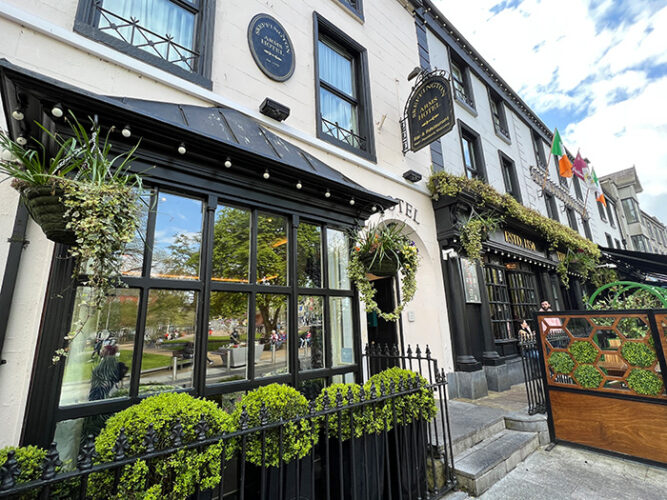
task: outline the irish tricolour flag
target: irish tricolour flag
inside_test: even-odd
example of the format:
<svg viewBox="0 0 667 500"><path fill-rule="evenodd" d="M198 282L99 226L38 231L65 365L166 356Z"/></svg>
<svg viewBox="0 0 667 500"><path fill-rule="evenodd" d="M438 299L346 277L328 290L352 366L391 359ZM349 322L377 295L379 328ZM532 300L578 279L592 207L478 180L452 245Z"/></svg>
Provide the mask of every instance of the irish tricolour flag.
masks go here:
<svg viewBox="0 0 667 500"><path fill-rule="evenodd" d="M569 159L561 140L559 133L557 129L555 129L551 152L556 158L558 162L559 168L559 172L562 177L572 177L573 173L572 168L572 164Z"/></svg>

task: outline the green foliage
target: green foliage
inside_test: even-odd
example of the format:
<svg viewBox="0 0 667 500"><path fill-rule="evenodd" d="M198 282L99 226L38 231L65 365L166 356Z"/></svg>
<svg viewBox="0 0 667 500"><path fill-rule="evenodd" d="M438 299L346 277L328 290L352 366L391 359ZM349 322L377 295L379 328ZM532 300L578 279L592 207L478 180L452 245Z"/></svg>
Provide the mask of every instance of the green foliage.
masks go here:
<svg viewBox="0 0 667 500"><path fill-rule="evenodd" d="M598 267L590 274L590 280L596 288L612 283L618 280L618 275L615 269L613 269L602 267Z"/></svg>
<svg viewBox="0 0 667 500"><path fill-rule="evenodd" d="M15 452L14 457L18 464L20 471L15 483L20 484L40 479L42 474L42 464L47 454L46 450L36 446L31 445L22 447L7 447L0 449L0 468L4 465L7 459L7 454L11 451Z"/></svg>
<svg viewBox="0 0 667 500"><path fill-rule="evenodd" d="M124 429L128 442L127 454L131 456L146 452L145 435L151 423L157 436L155 446L157 450L171 447L171 431L178 420L183 430L182 443L190 443L196 440L196 426L203 417L208 426L206 438L235 431L231 417L220 409L213 402L197 399L183 393L166 393L150 397L116 414L108 419L105 427L96 440L97 462L113 461L114 446L121 429ZM148 491L159 498L180 499L193 494L197 485L203 490L212 488L219 484L222 449L222 443L218 443L201 450L182 450L154 461L151 472L143 459L123 469L116 498L150 498ZM90 478L92 498L109 498L110 486L113 482L113 473L97 473ZM226 444L226 459L231 458L236 444L232 440Z"/></svg>
<svg viewBox="0 0 667 500"><path fill-rule="evenodd" d="M352 410L352 416L349 410L343 410L339 413L333 413L321 419L324 426L324 418L328 418L328 437L337 438L340 430L341 439L346 440L352 437L360 437L364 434L381 433L385 427L384 416L380 408L375 405L371 408L366 405ZM370 400L370 392L368 388L352 383L348 384L338 383L324 388L316 399L316 409L320 412L323 408L324 395L326 394L329 400L328 408L336 408L337 393L340 391L344 407L349 404L349 391L352 390L352 403L359 403L362 390L366 400Z"/></svg>
<svg viewBox="0 0 667 500"><path fill-rule="evenodd" d="M569 351L578 363L593 363L597 357L598 351L589 342L585 341L574 341L569 347Z"/></svg>
<svg viewBox="0 0 667 500"><path fill-rule="evenodd" d="M402 233L404 225L388 224L390 225L370 225L353 237L355 241L354 250L351 255L348 267L348 271L350 278L356 285L360 293L362 301L366 304L366 312L376 312L378 316L388 321L397 321L406 304L412 300L416 291L416 275L419 263L419 257L415 243ZM392 312L382 312L374 298L377 291L367 276L373 264L389 261L396 262L401 273L401 301Z"/></svg>
<svg viewBox="0 0 667 500"><path fill-rule="evenodd" d="M479 200L478 205L490 209L494 209L504 216L518 221L531 227L539 233L548 241L552 249L560 249L572 254L576 260L576 271L586 278L597 267L601 255L598 246L590 240L582 237L575 231L547 217L532 209L526 207L514 199L511 195L498 193L493 187L478 179L469 179L440 171L432 174L428 182L428 186L434 199L444 196L455 197L464 192L477 196ZM558 269L561 279L567 281L568 262L561 264Z"/></svg>
<svg viewBox="0 0 667 500"><path fill-rule="evenodd" d="M289 421L298 417L309 415L309 408L307 399L295 389L284 384L272 384L255 389L244 396L237 404L232 416L237 426L244 406L248 415L248 427L257 427L262 425L260 411L263 402L266 409L267 423L285 421L282 427L282 458L280 452L280 432L278 428L264 432L266 438L264 464L270 466L279 466L281 459L285 463L305 457L316 443L318 438L317 424L306 419L295 421ZM262 466L262 436L258 433L248 436L246 443L246 461L259 466Z"/></svg>
<svg viewBox="0 0 667 500"><path fill-rule="evenodd" d="M460 227L461 242L464 250L467 257L473 260L481 261L482 257L482 243L487 239L488 234L496 230L502 222L502 217L496 217L492 215L482 215L474 214Z"/></svg>
<svg viewBox="0 0 667 500"><path fill-rule="evenodd" d="M372 376L363 387L370 392L371 386L375 386L376 395L380 396L382 382L384 382L385 390L388 394L393 381L395 391L399 390L400 381L403 381L404 389L407 389L408 378L413 384L416 376L420 388L417 392L399 397L387 399L383 408L384 418L389 424L393 424L395 411L396 423L405 425L420 419L427 421L434 417L437 411L433 392L425 378L409 370L393 367Z"/></svg>
<svg viewBox="0 0 667 500"><path fill-rule="evenodd" d="M661 378L656 373L649 370L641 369L633 369L626 380L629 387L637 393L640 394L652 396L657 396L663 392L663 383Z"/></svg>
<svg viewBox="0 0 667 500"><path fill-rule="evenodd" d="M569 374L574 367L574 362L568 353L562 352L553 352L548 359L548 364L551 366L555 373L565 374Z"/></svg>
<svg viewBox="0 0 667 500"><path fill-rule="evenodd" d="M621 353L624 359L632 366L647 367L652 366L657 359L655 350L642 342L636 342L626 341L622 346Z"/></svg>
<svg viewBox="0 0 667 500"><path fill-rule="evenodd" d="M580 364L574 371L573 375L578 384L585 388L598 388L603 380L603 377L599 371L591 364Z"/></svg>
<svg viewBox="0 0 667 500"><path fill-rule="evenodd" d="M611 286L602 294L598 295L593 305L586 301L590 310L634 309L659 309L663 308L663 303L659 296L647 290L630 286L628 286L628 281Z"/></svg>

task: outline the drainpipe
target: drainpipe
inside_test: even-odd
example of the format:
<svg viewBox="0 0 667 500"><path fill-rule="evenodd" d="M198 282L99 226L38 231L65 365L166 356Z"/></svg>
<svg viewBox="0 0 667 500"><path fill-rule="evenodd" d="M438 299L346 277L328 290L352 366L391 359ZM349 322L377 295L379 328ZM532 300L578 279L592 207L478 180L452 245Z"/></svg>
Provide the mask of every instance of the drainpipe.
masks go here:
<svg viewBox="0 0 667 500"><path fill-rule="evenodd" d="M0 291L0 365L6 364L6 360L2 358L2 353L4 342L6 336L9 317L18 274L18 271L23 249L29 242L25 238L26 231L29 215L25 204L19 199L12 234L8 241L10 243L7 258L5 270Z"/></svg>

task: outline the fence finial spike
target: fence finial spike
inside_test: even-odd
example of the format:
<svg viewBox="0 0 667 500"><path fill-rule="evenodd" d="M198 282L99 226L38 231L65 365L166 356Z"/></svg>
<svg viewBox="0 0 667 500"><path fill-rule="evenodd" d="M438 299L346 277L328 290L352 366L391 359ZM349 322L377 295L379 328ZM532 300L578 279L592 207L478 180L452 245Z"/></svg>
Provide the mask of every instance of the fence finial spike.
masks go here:
<svg viewBox="0 0 667 500"><path fill-rule="evenodd" d="M143 440L143 444L146 452L151 453L155 450L155 446L157 442L157 434L152 423L151 422L148 426L146 433Z"/></svg>
<svg viewBox="0 0 667 500"><path fill-rule="evenodd" d="M375 400L377 397L377 392L375 382L372 382L370 386L370 398L371 400Z"/></svg>
<svg viewBox="0 0 667 500"><path fill-rule="evenodd" d="M260 406L259 413L260 424L263 426L267 424L269 420L268 410L264 401L262 401Z"/></svg>
<svg viewBox="0 0 667 500"><path fill-rule="evenodd" d="M394 379L392 378L391 377L389 384L390 395L391 394L395 394L396 390L396 383Z"/></svg>
<svg viewBox="0 0 667 500"><path fill-rule="evenodd" d="M182 434L183 430L180 418L177 418L173 424L170 436L172 442L172 446L177 447L182 444Z"/></svg>
<svg viewBox="0 0 667 500"><path fill-rule="evenodd" d="M329 396L328 391L323 391L322 400L322 409L325 411L329 409L330 407L330 400Z"/></svg>
<svg viewBox="0 0 667 500"><path fill-rule="evenodd" d="M351 385L348 387L347 396L347 402L348 406L354 404L354 393Z"/></svg>
<svg viewBox="0 0 667 500"><path fill-rule="evenodd" d="M128 447L128 441L126 436L124 427L121 427L115 443L112 450L114 454L115 461L119 461L124 459L126 451Z"/></svg>
<svg viewBox="0 0 667 500"><path fill-rule="evenodd" d="M366 399L366 388L362 386L360 389L359 394L359 402L363 403Z"/></svg>
<svg viewBox="0 0 667 500"><path fill-rule="evenodd" d="M80 452L77 459L77 466L79 470L84 471L90 469L92 466L92 461L95 454L95 439L93 434L89 434L84 440L84 441L80 448Z"/></svg>
<svg viewBox="0 0 667 500"><path fill-rule="evenodd" d="M415 353L417 358L420 359L421 357L421 350L419 346L419 344L416 345Z"/></svg>
<svg viewBox="0 0 667 500"><path fill-rule="evenodd" d="M403 392L405 389L404 380L403 376L401 376L399 377L398 386L398 390L399 392Z"/></svg>
<svg viewBox="0 0 667 500"><path fill-rule="evenodd" d="M249 416L247 410L246 405L244 405L243 404L241 413L239 417L239 423L241 430L245 430L248 428L248 424Z"/></svg>
<svg viewBox="0 0 667 500"><path fill-rule="evenodd" d="M43 467L42 479L47 480L51 479L55 476L58 469L62 466L62 462L59 457L59 454L57 450L57 446L54 441L50 446L47 452L46 456L44 460Z"/></svg>
<svg viewBox="0 0 667 500"><path fill-rule="evenodd" d="M427 359L431 359L431 351L428 344L426 345L425 354Z"/></svg>
<svg viewBox="0 0 667 500"><path fill-rule="evenodd" d="M412 350L410 344L408 344L407 348L406 353L408 357L411 357L412 353Z"/></svg>
<svg viewBox="0 0 667 500"><path fill-rule="evenodd" d="M316 411L316 401L314 400L310 400L308 404L309 408L309 414L311 418L315 415Z"/></svg>
<svg viewBox="0 0 667 500"><path fill-rule="evenodd" d="M340 388L338 388L336 392L335 401L335 403L337 408L341 408L343 405L343 399L342 392Z"/></svg>
<svg viewBox="0 0 667 500"><path fill-rule="evenodd" d="M15 484L15 480L19 475L21 471L15 456L15 451L13 449L7 453L7 458L4 464L0 468L0 491L11 489Z"/></svg>
<svg viewBox="0 0 667 500"><path fill-rule="evenodd" d="M381 379L380 382L380 396L383 397L386 395L386 387L384 379Z"/></svg>
<svg viewBox="0 0 667 500"><path fill-rule="evenodd" d="M206 439L206 435L209 429L209 426L203 414L201 418L195 426L195 430L196 436L197 441L203 441Z"/></svg>

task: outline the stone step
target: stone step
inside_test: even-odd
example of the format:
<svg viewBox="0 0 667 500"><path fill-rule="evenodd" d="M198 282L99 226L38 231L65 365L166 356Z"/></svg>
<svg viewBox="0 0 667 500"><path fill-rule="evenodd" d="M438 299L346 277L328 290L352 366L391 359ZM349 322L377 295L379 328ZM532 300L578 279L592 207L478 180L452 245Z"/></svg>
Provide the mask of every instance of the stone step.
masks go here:
<svg viewBox="0 0 667 500"><path fill-rule="evenodd" d="M513 469L539 446L538 434L534 432L515 431L506 429L484 440L455 458L454 466L460 488L464 489L474 496L479 496Z"/></svg>
<svg viewBox="0 0 667 500"><path fill-rule="evenodd" d="M504 411L499 409L458 401L449 401L449 409L453 456L456 461L460 455L484 440L500 432L505 429Z"/></svg>

